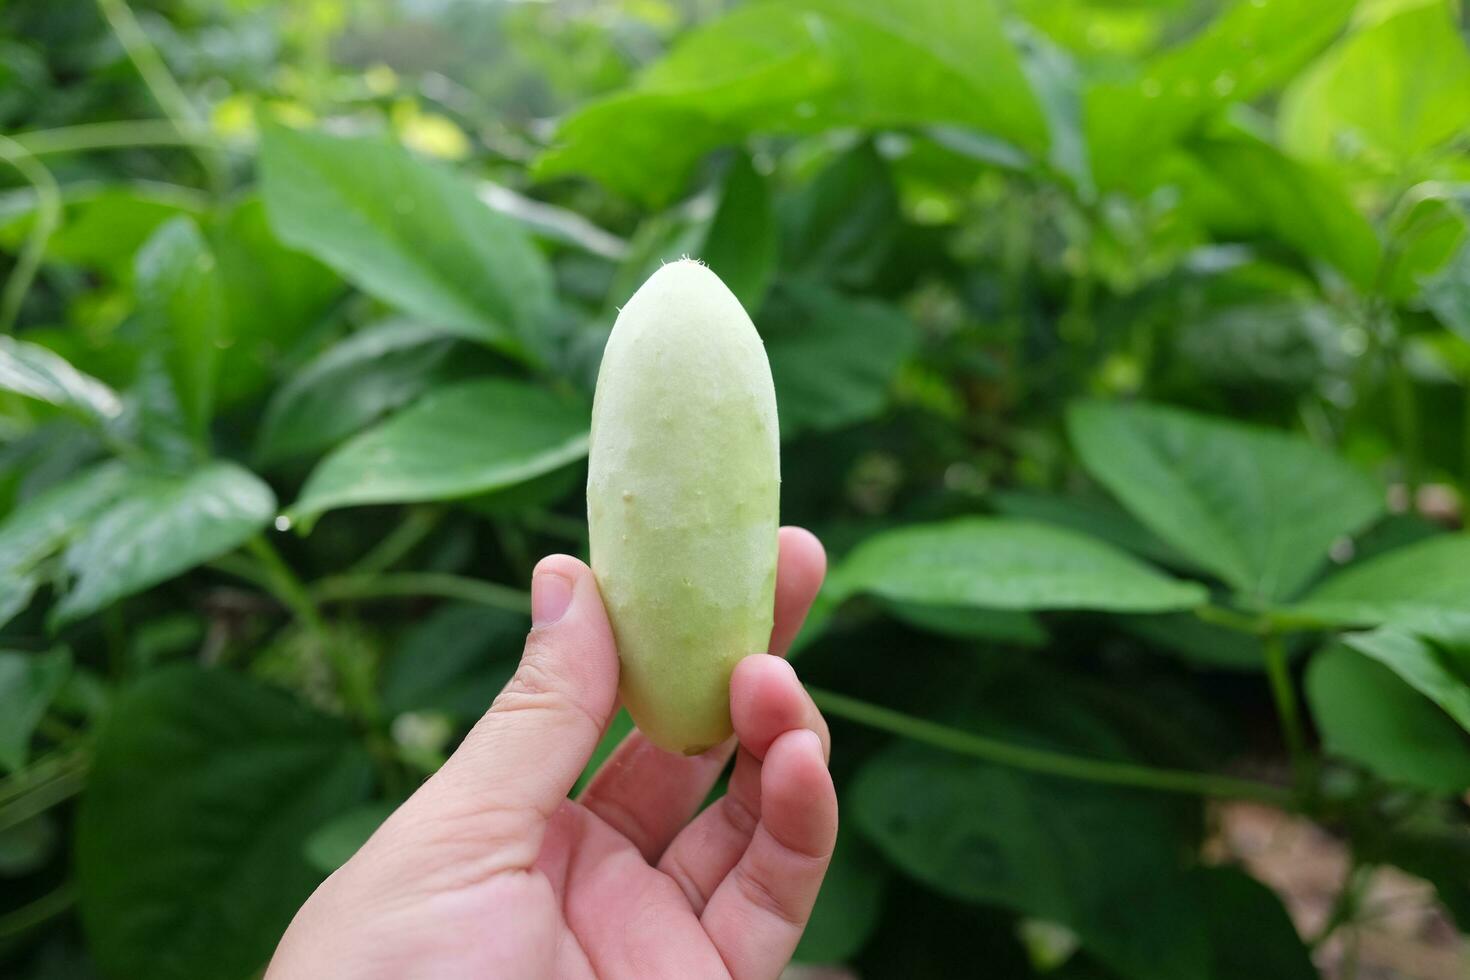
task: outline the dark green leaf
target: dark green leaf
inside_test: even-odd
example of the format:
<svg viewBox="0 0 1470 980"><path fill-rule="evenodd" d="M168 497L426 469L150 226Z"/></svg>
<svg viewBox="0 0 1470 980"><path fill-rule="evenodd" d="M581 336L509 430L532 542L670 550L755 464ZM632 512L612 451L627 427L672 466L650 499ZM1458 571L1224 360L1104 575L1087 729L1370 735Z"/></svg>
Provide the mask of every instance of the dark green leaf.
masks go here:
<svg viewBox="0 0 1470 980"><path fill-rule="evenodd" d="M1466 240L1446 265L1423 284L1422 295L1425 303L1446 327L1452 330L1463 339L1470 343L1470 240Z"/></svg>
<svg viewBox="0 0 1470 980"><path fill-rule="evenodd" d="M420 159L396 144L378 138L345 138L269 126L265 131L262 149L264 196L272 224L284 242L318 257L363 290L394 305L418 320L517 354L532 356L539 343L537 332L550 308L552 282L547 264L516 222L481 203L470 185L436 165Z"/></svg>
<svg viewBox="0 0 1470 980"><path fill-rule="evenodd" d="M775 214L767 182L755 169L747 154L737 154L732 159L724 178L719 202L700 249L692 254L710 267L753 315L759 311L776 266L777 254L777 231Z"/></svg>
<svg viewBox="0 0 1470 980"><path fill-rule="evenodd" d="M1260 672L1265 666L1263 646L1257 637L1235 630L1205 622L1193 614L1171 613L1161 615L1128 617L1119 624L1129 632L1164 649L1178 654L1186 660L1203 667L1236 671Z"/></svg>
<svg viewBox="0 0 1470 980"><path fill-rule="evenodd" d="M426 710L444 711L463 723L477 720L488 708L515 668L529 624L525 616L481 605L459 604L443 606L405 632L384 668L381 690L382 707L389 716L409 711Z"/></svg>
<svg viewBox="0 0 1470 980"><path fill-rule="evenodd" d="M42 813L0 831L0 877L18 877L30 874L44 867L56 851L59 837L56 822L49 813Z"/></svg>
<svg viewBox="0 0 1470 980"><path fill-rule="evenodd" d="M1306 678L1306 694L1327 752L1358 763L1388 781L1438 793L1457 794L1470 787L1470 738L1443 712L1384 665L1348 649L1334 647L1314 657Z"/></svg>
<svg viewBox="0 0 1470 980"><path fill-rule="evenodd" d="M393 321L369 327L347 337L306 365L274 394L261 421L255 454L264 464L313 453L333 445L392 410L406 404L428 389L453 345L453 339L438 329L407 321Z"/></svg>
<svg viewBox="0 0 1470 980"><path fill-rule="evenodd" d="M25 767L29 756L31 738L35 729L66 679L71 667L70 651L60 648L47 653L40 654L0 651L0 768L13 772Z"/></svg>
<svg viewBox="0 0 1470 980"><path fill-rule="evenodd" d="M584 404L555 395L544 388L506 379L483 379L441 388L342 445L318 464L289 513L292 520L309 522L325 510L345 506L461 498L530 480L586 455L589 412Z"/></svg>
<svg viewBox="0 0 1470 980"><path fill-rule="evenodd" d="M834 963L850 959L862 948L879 919L884 888L888 877L887 870L869 845L852 830L840 834L817 900L793 957L797 962Z"/></svg>
<svg viewBox="0 0 1470 980"><path fill-rule="evenodd" d="M979 639L1031 647L1045 645L1047 634L1036 617L1024 611L988 609L965 606L952 607L918 603L888 602L887 606L896 617L922 630L965 639Z"/></svg>
<svg viewBox="0 0 1470 980"><path fill-rule="evenodd" d="M784 251L788 273L802 274L815 279L827 279L844 286L861 286L869 283L892 251L900 218L898 195L890 169L870 142L863 142L834 159L782 209L786 217Z"/></svg>
<svg viewBox="0 0 1470 980"><path fill-rule="evenodd" d="M1001 515L1060 526L1097 538L1154 562L1187 571L1201 571L1199 567L1163 541L1126 511L1102 494L1088 496L1051 494L1037 491L1009 490L992 494L987 499Z"/></svg>
<svg viewBox="0 0 1470 980"><path fill-rule="evenodd" d="M218 354L224 335L224 297L217 264L207 242L191 218L182 215L163 224L138 252L135 263L135 285L140 313L146 322L153 349L162 351L189 432L201 439L211 419Z"/></svg>
<svg viewBox="0 0 1470 980"><path fill-rule="evenodd" d="M827 431L871 418L884 408L894 375L915 344L915 331L908 319L894 309L875 302L849 299L816 284L794 283L780 289L766 306L759 326L766 345L777 396L779 422L783 439L807 432Z"/></svg>
<svg viewBox="0 0 1470 980"><path fill-rule="evenodd" d="M1202 896L1202 918L1210 935L1213 964L1210 980L1240 980L1247 977L1270 978L1274 980L1318 980L1319 976L1309 952L1280 899L1270 888L1241 871L1231 868L1201 868L1191 875Z"/></svg>
<svg viewBox="0 0 1470 980"><path fill-rule="evenodd" d="M138 481L138 474L120 462L110 461L95 465L78 473L19 505L0 524L0 569L11 572L25 572L55 552L84 529L94 517Z"/></svg>
<svg viewBox="0 0 1470 980"><path fill-rule="evenodd" d="M1285 434L1157 406L1134 404L1078 403L1067 414L1072 441L1087 468L1143 523L1190 558L1244 592L1263 598L1286 598L1300 589L1321 566L1333 541L1362 528L1383 510L1383 495L1370 479L1340 460L1305 441Z"/></svg>
<svg viewBox="0 0 1470 980"><path fill-rule="evenodd" d="M105 423L117 417L122 411L122 405L116 393L100 381L78 371L63 358L43 346L0 335L0 391L9 391L53 405L98 423Z"/></svg>
<svg viewBox="0 0 1470 980"><path fill-rule="evenodd" d="M1060 922L1078 934L1086 949L1130 978L1167 980L1204 975L1208 949L1201 924L1188 898L1187 879L1178 871L1168 821L1158 806L1148 798L1081 783L1041 779L908 743L886 748L864 766L850 792L848 804L857 827L908 874L959 899L1003 906L1025 914Z"/></svg>
<svg viewBox="0 0 1470 980"><path fill-rule="evenodd" d="M1372 626L1465 611L1466 596L1470 594L1470 533L1436 536L1377 556L1337 572L1287 609L1291 612L1333 623Z"/></svg>
<svg viewBox="0 0 1470 980"><path fill-rule="evenodd" d="M107 507L65 551L65 566L75 582L52 614L58 623L70 622L97 611L116 600L159 583L237 547L268 524L276 513L276 501L269 487L248 471L231 463L215 462L183 475L159 475L132 481L124 495Z"/></svg>
<svg viewBox="0 0 1470 980"><path fill-rule="evenodd" d="M867 592L894 600L919 604L1019 610L1078 608L1138 612L1187 608L1205 602L1206 591L1196 584L1173 580L1103 543L1059 528L1004 518L964 518L941 523L908 526L878 534L859 545L833 572L833 586L840 595Z"/></svg>
<svg viewBox="0 0 1470 980"><path fill-rule="evenodd" d="M320 879L302 855L302 842L315 830L365 797L372 779L372 763L345 725L310 712L284 694L227 671L175 666L149 676L119 698L98 739L97 753L77 819L77 868L80 909L92 952L111 975L186 980L202 977L243 978L258 973L293 914Z"/></svg>

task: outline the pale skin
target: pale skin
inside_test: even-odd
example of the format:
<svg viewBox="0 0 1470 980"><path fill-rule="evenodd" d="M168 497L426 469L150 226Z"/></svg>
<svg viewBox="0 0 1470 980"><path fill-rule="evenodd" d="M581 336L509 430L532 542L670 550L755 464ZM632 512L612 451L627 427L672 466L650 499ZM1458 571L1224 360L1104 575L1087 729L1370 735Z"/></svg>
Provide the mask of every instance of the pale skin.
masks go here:
<svg viewBox="0 0 1470 980"><path fill-rule="evenodd" d="M743 659L731 679L731 708L736 738L702 755L682 758L656 749L635 731L625 739L576 802L566 798L616 710L618 664L612 634L591 570L571 556L554 555L537 564L532 583L533 627L516 675L446 764L391 816L354 857L320 886L293 919L267 971L267 980L328 977L379 978L776 978L789 960L812 909L835 842L838 804L828 768L828 726L782 656L798 631L826 571L822 547L806 530L782 528L771 651ZM737 756L726 795L703 811L698 810L733 752Z"/></svg>

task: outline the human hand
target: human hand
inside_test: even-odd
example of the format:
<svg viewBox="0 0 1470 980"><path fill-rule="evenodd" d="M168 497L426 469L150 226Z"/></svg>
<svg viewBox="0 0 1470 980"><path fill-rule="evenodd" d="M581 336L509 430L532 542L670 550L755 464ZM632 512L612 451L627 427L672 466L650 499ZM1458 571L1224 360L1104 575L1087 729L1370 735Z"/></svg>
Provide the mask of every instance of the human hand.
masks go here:
<svg viewBox="0 0 1470 980"><path fill-rule="evenodd" d="M735 739L696 757L661 752L635 731L624 740L576 802L566 798L616 710L618 663L611 630L591 570L571 556L544 558L532 577L533 628L515 676L443 767L395 811L355 856L322 884L296 915L269 965L267 980L350 978L570 977L621 978L775 978L787 964L807 921L835 843L838 804L826 763L830 745L827 726L790 666L777 656L754 654L739 663L731 682L731 709L739 752L725 797L695 815L735 748ZM823 549L809 531L782 528L771 653L782 655L798 631L826 571Z"/></svg>

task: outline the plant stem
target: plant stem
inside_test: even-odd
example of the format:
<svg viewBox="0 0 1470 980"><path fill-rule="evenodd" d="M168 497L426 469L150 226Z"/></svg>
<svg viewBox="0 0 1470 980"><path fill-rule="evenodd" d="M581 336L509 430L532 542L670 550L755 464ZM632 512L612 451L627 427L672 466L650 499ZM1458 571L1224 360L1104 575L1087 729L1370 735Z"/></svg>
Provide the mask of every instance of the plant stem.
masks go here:
<svg viewBox="0 0 1470 980"><path fill-rule="evenodd" d="M60 189L50 171L36 160L31 152L8 137L0 136L0 158L11 165L35 189L37 204L36 218L0 296L0 334L13 331L23 301L40 267L47 244L61 221L62 201Z"/></svg>
<svg viewBox="0 0 1470 980"><path fill-rule="evenodd" d="M218 146L219 142L211 133L200 131L181 131L173 121L150 119L94 123L32 131L15 135L11 141L33 157L108 149L154 146Z"/></svg>
<svg viewBox="0 0 1470 980"><path fill-rule="evenodd" d="M317 581L311 587L311 595L319 602L395 597L433 596L463 600L519 613L528 613L530 608L529 593L496 583L445 573L423 572L406 572L374 575L348 574L328 577Z"/></svg>
<svg viewBox="0 0 1470 980"><path fill-rule="evenodd" d="M807 688L819 708L830 715L973 758L1051 776L1149 790L1252 800L1284 808L1293 807L1293 794L1283 789L1256 781L1218 775L1166 769L1073 756L1064 753L1018 745L946 726L822 689Z"/></svg>
<svg viewBox="0 0 1470 980"><path fill-rule="evenodd" d="M0 940L21 934L67 911L74 904L76 897L74 885L69 881L36 899L0 917Z"/></svg>
<svg viewBox="0 0 1470 980"><path fill-rule="evenodd" d="M1308 762L1302 725L1298 710L1295 687L1291 676L1284 643L1280 635L1273 633L1264 637L1266 668L1276 709L1291 762L1295 781L1299 791L1304 792L1308 789Z"/></svg>
<svg viewBox="0 0 1470 980"><path fill-rule="evenodd" d="M404 520L352 566L350 572L364 574L381 572L398 562L422 542L438 525L443 515L441 509L429 507L417 507L408 511Z"/></svg>
<svg viewBox="0 0 1470 980"><path fill-rule="evenodd" d="M269 591L295 614L309 630L319 634L323 632L323 623L318 609L309 592L276 551L262 536L257 535L247 543L248 550L258 559L264 574L264 583Z"/></svg>
<svg viewBox="0 0 1470 980"><path fill-rule="evenodd" d="M135 67L156 102L175 127L181 138L186 137L194 144L202 143L208 136L208 127L170 72L126 0L96 0L98 8ZM217 151L195 144L195 154L204 170L209 184L218 193L223 191L225 184L222 163Z"/></svg>
<svg viewBox="0 0 1470 980"><path fill-rule="evenodd" d="M1212 604L1205 604L1194 609L1195 616L1205 622L1258 636L1267 626L1262 618L1225 607Z"/></svg>
<svg viewBox="0 0 1470 980"><path fill-rule="evenodd" d="M90 764L90 750L80 745L41 758L29 767L0 782L0 831L6 830L79 793L84 785L86 772Z"/></svg>

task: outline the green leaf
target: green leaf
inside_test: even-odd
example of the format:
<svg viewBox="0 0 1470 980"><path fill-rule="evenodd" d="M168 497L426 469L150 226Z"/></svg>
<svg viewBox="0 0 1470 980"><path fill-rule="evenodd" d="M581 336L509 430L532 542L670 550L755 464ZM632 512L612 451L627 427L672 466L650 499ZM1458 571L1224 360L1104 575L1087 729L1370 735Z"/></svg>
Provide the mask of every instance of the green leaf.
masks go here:
<svg viewBox="0 0 1470 980"><path fill-rule="evenodd" d="M872 418L885 408L894 375L915 346L915 330L908 319L893 308L872 301L851 299L812 282L786 284L773 295L761 316L760 329L765 342L777 395L779 423L783 440L807 432L829 431Z"/></svg>
<svg viewBox="0 0 1470 980"><path fill-rule="evenodd" d="M901 218L898 194L890 168L870 142L864 141L834 159L783 206L784 224L783 258L788 274L829 281L841 286L857 288L869 286L892 252Z"/></svg>
<svg viewBox="0 0 1470 980"><path fill-rule="evenodd" d="M1321 566L1333 541L1362 528L1383 510L1382 493L1371 480L1329 453L1290 435L1146 404L1076 403L1067 418L1070 437L1086 468L1143 523L1174 547L1239 590L1258 597L1284 598L1298 591Z"/></svg>
<svg viewBox="0 0 1470 980"><path fill-rule="evenodd" d="M1280 240L1309 255L1330 263L1365 292L1372 288L1380 263L1380 247L1376 232L1332 174L1289 159L1273 146L1240 132L1228 138L1201 139L1192 144L1193 151L1215 179L1228 188L1246 211L1256 213L1266 228Z"/></svg>
<svg viewBox="0 0 1470 980"><path fill-rule="evenodd" d="M482 605L451 604L442 606L403 633L394 652L384 665L380 697L384 712L391 716L410 711L429 710L446 712L459 722L471 722L482 716L515 669L530 624L525 616Z"/></svg>
<svg viewBox="0 0 1470 980"><path fill-rule="evenodd" d="M1166 148L1233 102L1251 102L1287 80L1339 32L1355 5L1355 0L1296 0L1284 3L1237 0L1194 36L1143 61L1131 77L1117 78L1114 72L1103 74L1084 95L1086 134L1098 183L1105 187L1128 183Z"/></svg>
<svg viewBox="0 0 1470 980"><path fill-rule="evenodd" d="M706 234L703 246L695 255L713 270L752 314L760 310L776 266L777 254L777 231L775 213L767 181L755 169L748 155L741 153L733 158L724 176L720 202Z"/></svg>
<svg viewBox="0 0 1470 980"><path fill-rule="evenodd" d="M1334 624L1372 626L1465 611L1466 596L1470 594L1470 533L1440 535L1385 553L1340 570L1285 611Z"/></svg>
<svg viewBox="0 0 1470 980"><path fill-rule="evenodd" d="M1470 732L1470 618L1463 618L1456 626L1414 625L1406 628L1387 627L1367 633L1348 634L1342 638L1346 645L1388 667L1402 680L1435 703L1464 728Z"/></svg>
<svg viewBox="0 0 1470 980"><path fill-rule="evenodd" d="M75 581L53 613L56 624L68 623L99 610L118 599L143 590L235 548L267 525L275 515L276 501L269 487L248 471L232 463L215 462L183 475L157 475L132 481L124 495L105 509L67 549L63 561Z"/></svg>
<svg viewBox="0 0 1470 980"><path fill-rule="evenodd" d="M92 422L107 423L122 413L122 404L117 394L104 383L77 370L63 358L43 346L0 335L0 391L7 391L56 406Z"/></svg>
<svg viewBox="0 0 1470 980"><path fill-rule="evenodd" d="M14 824L0 831L0 878L8 877L12 878L26 876L42 869L57 851L59 834L56 821L50 813L43 812Z"/></svg>
<svg viewBox="0 0 1470 980"><path fill-rule="evenodd" d="M292 916L321 878L305 861L301 845L310 833L365 798L373 777L371 761L345 724L309 711L283 693L231 672L178 666L149 675L119 697L101 731L95 759L77 817L76 858L80 910L90 949L110 975L182 980L200 977L243 978L261 970Z"/></svg>
<svg viewBox="0 0 1470 980"><path fill-rule="evenodd" d="M162 351L179 405L189 432L200 441L211 421L218 354L224 335L224 298L216 261L203 235L190 217L179 216L162 225L138 252L135 263L135 285L140 313L147 326L150 348Z"/></svg>
<svg viewBox="0 0 1470 980"><path fill-rule="evenodd" d="M1334 647L1314 657L1306 676L1306 695L1328 753L1356 762L1388 781L1436 793L1457 794L1470 787L1470 738L1452 720L1383 664L1342 647Z"/></svg>
<svg viewBox="0 0 1470 980"><path fill-rule="evenodd" d="M15 572L11 570L0 571L0 628L5 625L28 607L33 596L42 583L37 574Z"/></svg>
<svg viewBox="0 0 1470 980"><path fill-rule="evenodd" d="M537 163L539 175L588 174L620 191L654 201L666 201L680 190L694 164L707 152L755 132L808 132L844 126L871 128L947 121L990 132L1036 153L1047 144L1047 124L1005 31L999 10L988 0L915 0L899 9L879 0L784 0L746 5L684 37L664 60L652 66L632 89L598 100L570 115L559 128L556 145Z"/></svg>
<svg viewBox="0 0 1470 980"><path fill-rule="evenodd" d="M1168 980L1204 976L1209 952L1199 919L1189 901L1188 882L1176 867L1175 846L1166 811L1149 797L1076 782L1043 779L902 742L877 753L859 772L846 798L852 821L886 856L913 877L958 899L991 904L1061 923L1076 932L1089 952L1124 976L1141 980Z"/></svg>
<svg viewBox="0 0 1470 980"><path fill-rule="evenodd" d="M1036 617L1024 611L988 609L965 606L947 606L889 601L886 605L895 617L921 630L964 639L984 640L1030 647L1045 646L1047 633Z"/></svg>
<svg viewBox="0 0 1470 980"><path fill-rule="evenodd" d="M1173 580L1103 543L1059 528L1012 519L971 517L939 523L914 525L883 532L861 543L833 572L833 584L841 596L864 592L915 604L1021 610L1078 608L1130 612L1152 612L1188 608L1206 601L1206 591L1196 584Z"/></svg>
<svg viewBox="0 0 1470 980"><path fill-rule="evenodd" d="M341 279L331 270L304 253L285 247L272 231L263 199L255 193L235 203L210 231L212 248L217 258L225 302L227 347L220 352L217 399L224 405L236 404L258 392L283 365L289 362L295 347L327 314L345 287Z"/></svg>
<svg viewBox="0 0 1470 980"><path fill-rule="evenodd" d="M1060 526L1099 539L1156 563L1187 571L1201 571L1199 567L1162 540L1109 498L1099 493L1088 495L1066 495L1024 490L1005 490L989 495L987 499L1001 515Z"/></svg>
<svg viewBox="0 0 1470 980"><path fill-rule="evenodd" d="M1266 667L1262 642L1255 636L1203 621L1193 614L1169 613L1160 615L1128 617L1120 623L1122 628L1146 641L1202 667L1235 671L1260 672Z"/></svg>
<svg viewBox="0 0 1470 980"><path fill-rule="evenodd" d="M850 959L862 948L880 918L884 888L889 876L883 864L871 847L851 830L840 834L815 905L793 956L795 961L813 963L836 963Z"/></svg>
<svg viewBox="0 0 1470 980"><path fill-rule="evenodd" d="M83 470L16 507L0 524L0 570L25 572L57 551L62 545L82 532L92 519L136 482L137 474L120 461L107 461Z"/></svg>
<svg viewBox="0 0 1470 980"><path fill-rule="evenodd" d="M1424 302L1445 327L1453 331L1465 341L1470 342L1470 239L1466 239L1445 266L1423 283L1422 294Z"/></svg>
<svg viewBox="0 0 1470 980"><path fill-rule="evenodd" d="M262 418L255 455L263 464L313 453L333 445L387 413L413 400L430 387L453 345L453 338L436 328L408 321L391 321L363 329L338 342L302 368L273 395Z"/></svg>
<svg viewBox="0 0 1470 980"><path fill-rule="evenodd" d="M300 497L288 512L292 520L309 522L326 510L344 506L460 498L524 482L586 455L589 414L585 405L523 382L494 378L466 382L436 390L383 422L348 441L324 459L310 475Z"/></svg>
<svg viewBox="0 0 1470 980"><path fill-rule="evenodd" d="M22 769L28 762L31 738L37 726L70 672L71 658L69 651L60 648L41 654L0 651L0 768L12 772Z"/></svg>
<svg viewBox="0 0 1470 980"><path fill-rule="evenodd" d="M1287 150L1307 158L1361 162L1392 173L1470 127L1470 57L1450 5L1442 0L1401 4L1398 10L1360 28L1336 44L1295 81L1285 92L1277 119L1278 131Z"/></svg>
<svg viewBox="0 0 1470 980"><path fill-rule="evenodd" d="M352 857L396 808L395 804L385 801L374 801L346 811L328 821L305 839L303 853L311 867L322 874L329 874L337 870Z"/></svg>
<svg viewBox="0 0 1470 980"><path fill-rule="evenodd" d="M1319 980L1320 976L1307 949L1281 900L1272 889L1240 870L1224 866L1196 869L1191 876L1202 898L1202 920L1210 934L1213 968L1209 975L1212 980L1237 980L1248 977L1271 978L1275 980Z"/></svg>
<svg viewBox="0 0 1470 980"><path fill-rule="evenodd" d="M547 263L515 221L487 207L466 181L381 138L344 138L271 126L264 130L262 152L264 197L272 225L282 240L317 257L364 291L395 306L420 321L520 356L531 356L540 341L537 332L550 308L552 284Z"/></svg>

